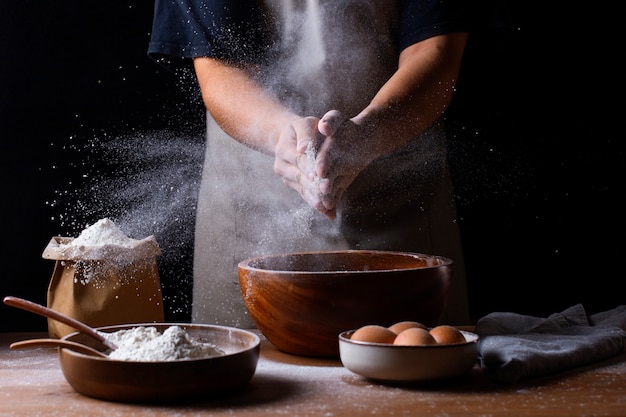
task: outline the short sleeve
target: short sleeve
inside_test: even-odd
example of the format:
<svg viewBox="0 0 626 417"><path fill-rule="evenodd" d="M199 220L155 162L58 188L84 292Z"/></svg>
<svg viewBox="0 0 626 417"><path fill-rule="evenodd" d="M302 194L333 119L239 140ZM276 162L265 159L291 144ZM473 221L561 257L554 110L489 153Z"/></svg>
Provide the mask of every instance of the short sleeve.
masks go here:
<svg viewBox="0 0 626 417"><path fill-rule="evenodd" d="M400 27L398 41L398 46L400 51L415 43L431 37L447 33L458 32L468 32L472 30L475 24L476 5L477 1L471 0L400 0Z"/></svg>
<svg viewBox="0 0 626 417"><path fill-rule="evenodd" d="M264 20L265 16L258 1L252 0L156 0L155 5L152 31L148 48L148 54L157 61L168 65L178 61L204 56L209 56L241 62L252 62L262 56L268 44L266 26Z"/></svg>

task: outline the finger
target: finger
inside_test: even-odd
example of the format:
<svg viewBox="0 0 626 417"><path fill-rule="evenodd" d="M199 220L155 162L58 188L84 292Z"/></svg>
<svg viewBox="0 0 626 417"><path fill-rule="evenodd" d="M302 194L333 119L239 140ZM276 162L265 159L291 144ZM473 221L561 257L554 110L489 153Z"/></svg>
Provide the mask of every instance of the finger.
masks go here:
<svg viewBox="0 0 626 417"><path fill-rule="evenodd" d="M315 148L318 133L317 128L318 119L311 117L307 117L298 120L292 124L292 128L297 139L296 149L303 154L308 149Z"/></svg>
<svg viewBox="0 0 626 417"><path fill-rule="evenodd" d="M315 175L321 178L328 178L332 171L332 168L334 164L336 155L329 151L332 149L334 143L333 139L329 139L325 142L324 142L317 153L315 169Z"/></svg>
<svg viewBox="0 0 626 417"><path fill-rule="evenodd" d="M318 128L319 132L326 136L332 136L345 120L342 114L337 110L331 110L326 113L318 122Z"/></svg>
<svg viewBox="0 0 626 417"><path fill-rule="evenodd" d="M321 203L324 208L324 210L329 211L335 211L341 197L343 193L343 189L336 194L332 195L326 195L322 197Z"/></svg>
<svg viewBox="0 0 626 417"><path fill-rule="evenodd" d="M325 206L321 197L319 194L317 194L310 196L303 196L304 200L311 205L314 209L328 218L332 220L336 217L336 213L334 208L329 209Z"/></svg>
<svg viewBox="0 0 626 417"><path fill-rule="evenodd" d="M343 180L342 182L342 178L338 178L333 186L331 192L325 194L321 194L321 199L322 203L326 210L335 210L344 192L347 188L347 186Z"/></svg>
<svg viewBox="0 0 626 417"><path fill-rule="evenodd" d="M323 208L319 195L319 191L316 180L311 173L307 175L297 167L298 161L307 159L300 153L295 162L293 158L291 162L280 159L275 159L274 166L274 171L276 175L280 177L284 185L298 192L305 201L312 206L318 208ZM309 162L303 162L305 165Z"/></svg>
<svg viewBox="0 0 626 417"><path fill-rule="evenodd" d="M334 209L330 210L324 210L322 211L318 210L319 212L323 214L330 220L335 220L336 218L336 210Z"/></svg>
<svg viewBox="0 0 626 417"><path fill-rule="evenodd" d="M317 211L332 220L336 218L336 213L334 209L327 209L322 200L322 196L320 195L319 191L315 185L310 182L305 185L300 184L300 194L304 201Z"/></svg>
<svg viewBox="0 0 626 417"><path fill-rule="evenodd" d="M295 170L289 170L288 172L284 172L280 177L284 185L295 190L300 194L304 193L302 185L300 181L299 171Z"/></svg>
<svg viewBox="0 0 626 417"><path fill-rule="evenodd" d="M285 183L289 185L290 183L298 184L300 179L301 171L297 166L298 160L297 154L294 153L294 156L290 156L288 161L287 159L275 157L274 162L274 173L281 178L282 178Z"/></svg>
<svg viewBox="0 0 626 417"><path fill-rule="evenodd" d="M328 178L323 178L316 175L315 176L314 174L313 179L318 188L320 193L324 195L329 195L332 189L332 181Z"/></svg>

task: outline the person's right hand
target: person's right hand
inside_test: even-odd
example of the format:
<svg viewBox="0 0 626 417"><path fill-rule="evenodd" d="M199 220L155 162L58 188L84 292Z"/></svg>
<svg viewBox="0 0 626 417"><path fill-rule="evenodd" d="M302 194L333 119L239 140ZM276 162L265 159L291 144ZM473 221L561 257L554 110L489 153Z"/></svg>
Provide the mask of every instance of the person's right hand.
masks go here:
<svg viewBox="0 0 626 417"><path fill-rule="evenodd" d="M274 171L282 180L284 184L298 192L301 196L310 206L331 219L335 217L335 210L328 210L322 201L322 195L319 188L320 180L316 175L316 166L315 153L321 142L324 139L318 129L319 118L307 117L293 121L281 131L279 138L274 150Z"/></svg>

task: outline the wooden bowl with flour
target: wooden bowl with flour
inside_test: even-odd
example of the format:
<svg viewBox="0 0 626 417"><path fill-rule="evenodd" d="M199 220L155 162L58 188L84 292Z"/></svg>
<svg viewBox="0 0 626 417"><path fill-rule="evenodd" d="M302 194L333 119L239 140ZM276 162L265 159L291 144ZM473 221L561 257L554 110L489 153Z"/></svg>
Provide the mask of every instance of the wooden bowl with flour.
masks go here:
<svg viewBox="0 0 626 417"><path fill-rule="evenodd" d="M260 349L260 338L255 334L246 330L222 326L194 324L163 324L147 323L101 327L96 330L105 333L111 333L142 327L154 327L160 333L173 326L181 327L193 340L214 346L220 352L204 357L163 360L142 360L101 358L80 353L64 348L59 349L60 364L64 375L69 384L79 393L87 396L110 401L141 403L159 403L212 397L234 391L246 386L256 371ZM62 339L84 344L104 352L108 349L93 338L81 333L71 333Z"/></svg>

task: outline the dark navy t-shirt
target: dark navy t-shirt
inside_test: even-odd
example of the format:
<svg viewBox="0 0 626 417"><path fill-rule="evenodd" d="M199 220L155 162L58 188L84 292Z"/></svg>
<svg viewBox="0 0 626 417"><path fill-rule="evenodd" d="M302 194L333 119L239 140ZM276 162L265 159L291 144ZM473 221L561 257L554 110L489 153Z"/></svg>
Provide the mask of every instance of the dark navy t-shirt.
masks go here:
<svg viewBox="0 0 626 417"><path fill-rule="evenodd" d="M257 62L264 58L264 52L270 48L272 38L262 0L156 0L153 27L148 52L150 56L165 63L174 59L181 59L208 56L243 62ZM472 23L471 15L473 0L398 0L400 26L396 42L399 52L412 44L436 35L453 32L470 31Z"/></svg>

